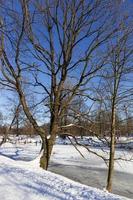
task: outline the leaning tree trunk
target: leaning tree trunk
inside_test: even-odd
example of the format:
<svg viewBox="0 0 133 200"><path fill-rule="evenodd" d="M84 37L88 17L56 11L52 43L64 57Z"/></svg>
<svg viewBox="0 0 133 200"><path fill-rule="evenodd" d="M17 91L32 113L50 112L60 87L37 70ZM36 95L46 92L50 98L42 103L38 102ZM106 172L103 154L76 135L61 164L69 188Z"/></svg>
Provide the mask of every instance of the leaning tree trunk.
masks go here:
<svg viewBox="0 0 133 200"><path fill-rule="evenodd" d="M112 109L112 113L111 128L111 135L110 150L109 165L108 171L107 184L106 188L110 193L112 190L113 174L114 170L114 165L115 149L115 121L116 123L115 114L115 107L114 105Z"/></svg>
<svg viewBox="0 0 133 200"><path fill-rule="evenodd" d="M5 131L2 141L0 142L0 146L2 146L5 142L6 144L6 142L8 138L8 128L5 128L4 133Z"/></svg>

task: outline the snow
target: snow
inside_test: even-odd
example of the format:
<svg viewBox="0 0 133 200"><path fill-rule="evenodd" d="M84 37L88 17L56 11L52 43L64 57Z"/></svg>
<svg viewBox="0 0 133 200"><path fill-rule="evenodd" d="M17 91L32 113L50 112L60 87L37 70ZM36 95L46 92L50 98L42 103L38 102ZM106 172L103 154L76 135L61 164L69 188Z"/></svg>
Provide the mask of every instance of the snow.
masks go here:
<svg viewBox="0 0 133 200"><path fill-rule="evenodd" d="M117 199L121 199L126 200L127 198L115 195L111 195L103 190L95 189L98 188L103 189L106 184L101 182L101 177L106 183L106 177L104 172L107 168L103 161L99 158L92 154L89 154L83 147L79 147L80 151L84 154L85 158L84 160L71 144L64 145L64 143L58 140L59 143L54 146L53 152L51 160L49 170L52 172L43 171L39 166L40 138L30 140L29 138L27 143L26 137L19 141L15 145L8 142L2 145L0 149L0 200L22 200L26 199L31 200L55 200L53 199L64 200L68 199L77 200L101 200L106 199L110 200ZM115 165L115 171L119 174L115 177L114 188L114 192L131 198L133 197L132 188L133 166L133 162L118 161ZM126 151L122 149L118 149L116 152L116 156L119 157L125 153L125 158L130 158L132 151ZM92 149L99 152L102 154L105 153L97 147L92 146ZM97 188L90 187L70 180L72 179L85 184L90 185ZM53 173L54 172L63 175L63 176L58 175ZM120 178L121 182L117 183ZM116 187L119 190L115 191ZM70 178L68 179L62 176ZM102 187L100 184L102 183Z"/></svg>
<svg viewBox="0 0 133 200"><path fill-rule="evenodd" d="M3 200L22 200L26 199L31 200L83 200L103 200L101 199L108 200L125 200L128 198L121 197L114 195L108 193L101 190L92 188L75 182L68 179L59 175L54 174L50 172L43 170L38 167L38 162L34 162L39 160L38 159L38 158L33 161L29 162L21 161L15 161L11 159L4 156L0 156L0 199ZM34 164L36 163L37 165Z"/></svg>

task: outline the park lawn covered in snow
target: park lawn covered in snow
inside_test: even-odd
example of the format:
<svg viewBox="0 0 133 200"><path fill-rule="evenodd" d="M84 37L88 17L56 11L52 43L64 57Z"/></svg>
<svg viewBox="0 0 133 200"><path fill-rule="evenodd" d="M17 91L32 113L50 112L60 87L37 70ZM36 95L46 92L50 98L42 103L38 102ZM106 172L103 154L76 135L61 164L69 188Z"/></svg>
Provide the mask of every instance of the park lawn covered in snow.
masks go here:
<svg viewBox="0 0 133 200"><path fill-rule="evenodd" d="M108 199L126 199L126 198L108 194L108 193L101 190L95 189L72 181L62 176L56 175L50 172L47 172L39 168L39 158L33 159L39 154L40 148L40 144L36 144L33 140L33 143L23 144L25 143L18 143L14 144L8 143L3 144L0 150L0 200L22 200L29 199L27 200L56 199L63 200L67 199L80 200L89 200L93 199L97 200ZM91 171L92 177L88 172L88 167L101 169L105 169L106 165L102 161L100 158L98 158L92 154L88 154L88 153L85 149L81 148L80 149L84 155L85 159L81 157L79 153L75 149L72 145L68 145L56 144L54 148L51 160L52 171L56 172L56 169L60 170L65 165L67 169L66 173L63 168L63 175L67 176L69 169L73 173L72 168L78 173L77 177L79 176L82 180L85 178L88 183L87 185L92 185L91 182L93 182L95 174ZM115 169L122 172L129 172L128 179L128 183L130 178L133 171L133 163L129 162L121 162L115 166ZM122 181L121 190L126 190L125 185L124 185L127 180L123 183ZM121 150L117 152L118 156L123 153ZM130 157L131 153L126 153L125 157L126 156ZM84 170L85 177L81 177ZM127 196L121 192L121 196ZM78 172L78 166L81 171ZM72 178L70 172L70 176L67 178ZM94 187L99 187L99 185L95 185ZM100 169L100 177L102 175ZM131 187L132 189L132 183L130 183ZM131 188L129 192L133 191ZM128 195L131 199L131 195ZM95 150L100 151L96 148ZM51 167L48 169L51 170ZM118 191L117 194L120 194Z"/></svg>
<svg viewBox="0 0 133 200"><path fill-rule="evenodd" d="M26 200L24 199L33 200L117 200L121 199L125 200L128 198L121 197L114 195L108 193L98 189L93 188L77 183L59 175L46 171L45 171L38 167L39 158L36 159L32 161L27 162L25 161L16 161L1 155L0 158L0 199L3 200Z"/></svg>

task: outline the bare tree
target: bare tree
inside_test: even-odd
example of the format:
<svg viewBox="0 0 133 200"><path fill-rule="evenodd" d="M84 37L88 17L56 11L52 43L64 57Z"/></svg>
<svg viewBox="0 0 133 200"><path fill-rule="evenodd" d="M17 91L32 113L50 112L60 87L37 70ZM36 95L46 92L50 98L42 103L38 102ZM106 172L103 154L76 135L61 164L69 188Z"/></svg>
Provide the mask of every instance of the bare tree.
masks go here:
<svg viewBox="0 0 133 200"><path fill-rule="evenodd" d="M1 68L1 81L4 85L17 91L21 103L25 114L37 133L41 136L43 152L40 162L40 166L47 170L50 157L59 127L62 116L64 112L76 94L81 92L84 86L88 84L90 80L94 79L96 74L106 63L108 55L104 56L99 55L98 53L102 48L106 48L106 44L109 39L114 37L119 28L119 24L116 20L115 14L118 6L115 2L105 0L101 1L97 0L93 1L77 0L79 1L62 1L58 0L46 1L37 1L35 2L23 0L16 2L20 6L15 5L16 1L12 1L11 5L5 2L5 6L2 6L2 15L3 15L0 26L1 36L0 44ZM26 97L24 87L27 83L30 85L34 93L39 93L40 97L40 103L44 102L48 110L50 117L50 137L48 138L44 129L38 125L38 121L33 116ZM72 82L71 89L67 89L67 93L63 95L65 84L70 78ZM4 18L5 14L5 7L7 18ZM26 74L29 78L26 79ZM21 6L21 9L17 9Z"/></svg>
<svg viewBox="0 0 133 200"><path fill-rule="evenodd" d="M102 103L103 101L105 107L110 111L111 111L110 126L110 148L109 165L107 183L107 189L110 193L112 190L112 185L114 166L115 155L116 133L116 125L117 121L116 118L118 110L121 104L126 102L127 98L131 97L133 89L127 81L129 74L132 70L132 63L131 65L132 53L133 53L130 41L132 33L132 28L130 27L126 28L124 22L123 22L121 26L122 26L115 40L109 42L109 49L110 55L108 61L108 65L106 69L104 69L103 75L104 81L102 89L101 87L102 97Z"/></svg>

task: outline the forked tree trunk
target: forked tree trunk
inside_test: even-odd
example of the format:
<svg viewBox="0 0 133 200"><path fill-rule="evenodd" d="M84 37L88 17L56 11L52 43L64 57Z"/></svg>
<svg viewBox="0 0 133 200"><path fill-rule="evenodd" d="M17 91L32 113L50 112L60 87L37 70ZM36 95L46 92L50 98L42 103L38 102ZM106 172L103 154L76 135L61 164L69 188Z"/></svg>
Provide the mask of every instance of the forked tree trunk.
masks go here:
<svg viewBox="0 0 133 200"><path fill-rule="evenodd" d="M115 107L114 105L112 109L112 113L111 128L111 135L110 150L109 165L108 171L107 184L106 188L110 193L112 190L113 174L114 170L114 165L115 149L115 121L116 123L115 114Z"/></svg>

